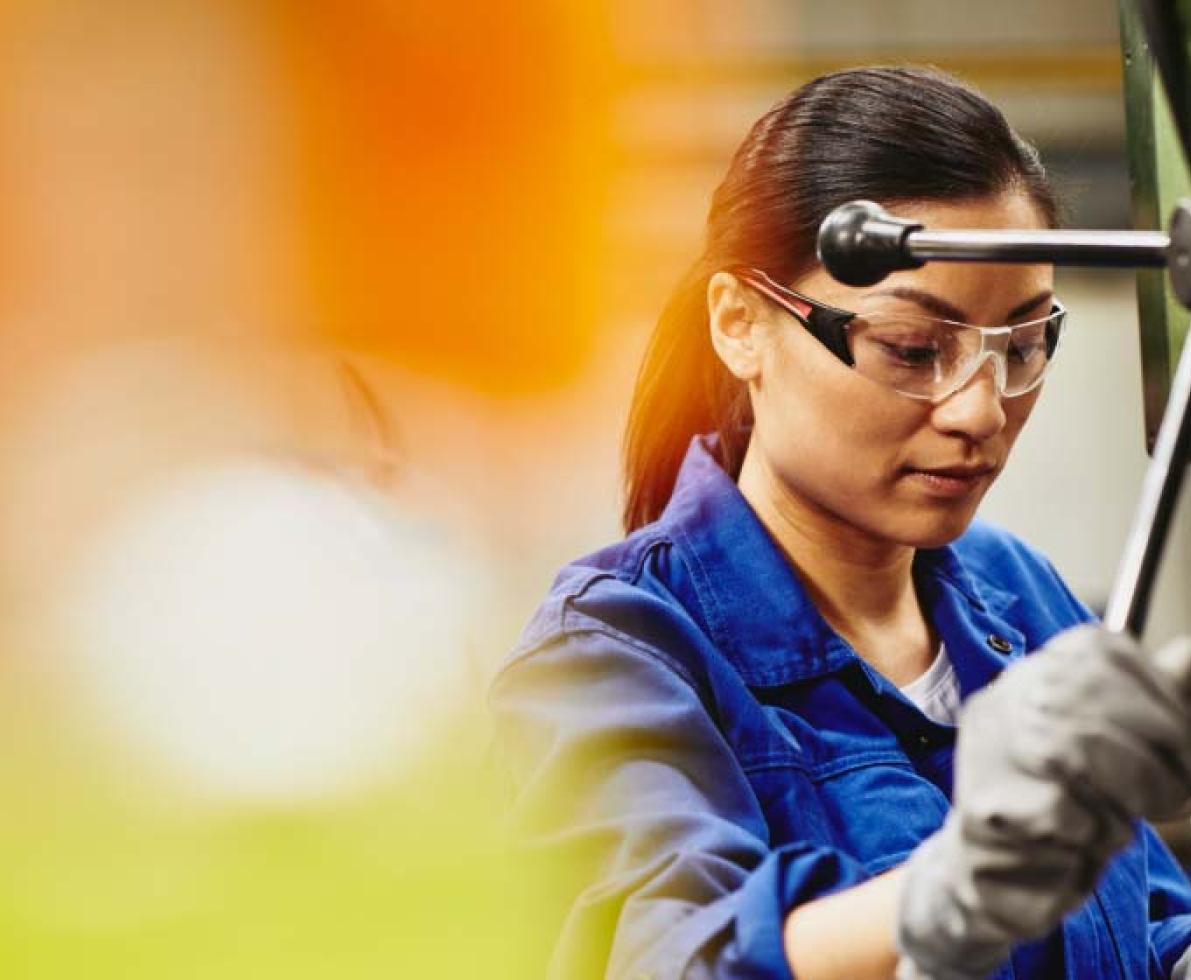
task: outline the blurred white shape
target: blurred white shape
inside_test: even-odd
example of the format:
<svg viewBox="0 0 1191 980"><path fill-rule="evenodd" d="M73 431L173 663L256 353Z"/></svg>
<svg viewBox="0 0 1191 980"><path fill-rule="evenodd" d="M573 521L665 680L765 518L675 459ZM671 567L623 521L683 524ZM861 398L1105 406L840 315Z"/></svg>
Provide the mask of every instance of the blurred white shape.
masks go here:
<svg viewBox="0 0 1191 980"><path fill-rule="evenodd" d="M274 461L250 459L185 473L128 508L89 548L65 601L87 688L117 729L202 792L265 801L299 800L343 791L418 759L464 696L466 645L478 598L479 570L425 526L400 517L385 498L324 472Z"/></svg>

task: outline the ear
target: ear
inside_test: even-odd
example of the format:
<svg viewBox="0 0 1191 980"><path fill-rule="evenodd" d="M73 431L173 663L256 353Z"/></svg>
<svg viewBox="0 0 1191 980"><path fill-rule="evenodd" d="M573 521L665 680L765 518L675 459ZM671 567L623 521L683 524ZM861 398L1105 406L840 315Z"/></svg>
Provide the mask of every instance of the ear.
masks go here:
<svg viewBox="0 0 1191 980"><path fill-rule="evenodd" d="M708 283L707 296L711 341L718 356L732 374L739 380L749 382L759 378L761 365L761 345L763 326L758 320L757 297L738 279L729 273L720 271L712 275Z"/></svg>

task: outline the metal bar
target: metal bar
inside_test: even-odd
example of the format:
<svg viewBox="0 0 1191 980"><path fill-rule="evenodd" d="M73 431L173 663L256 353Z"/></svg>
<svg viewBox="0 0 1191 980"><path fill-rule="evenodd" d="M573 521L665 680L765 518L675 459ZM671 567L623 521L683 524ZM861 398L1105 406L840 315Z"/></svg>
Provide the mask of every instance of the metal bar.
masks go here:
<svg viewBox="0 0 1191 980"><path fill-rule="evenodd" d="M983 230L961 231L924 231L912 231L905 239L904 248L909 255L920 261L1043 262L1069 266L1120 267L1165 266L1170 240L1166 233L1146 231L1005 231Z"/></svg>
<svg viewBox="0 0 1191 980"><path fill-rule="evenodd" d="M1185 344L1177 368L1134 518L1106 609L1104 625L1114 631L1127 632L1140 637L1144 629L1155 578L1161 559L1186 468L1188 450L1191 446L1191 344Z"/></svg>

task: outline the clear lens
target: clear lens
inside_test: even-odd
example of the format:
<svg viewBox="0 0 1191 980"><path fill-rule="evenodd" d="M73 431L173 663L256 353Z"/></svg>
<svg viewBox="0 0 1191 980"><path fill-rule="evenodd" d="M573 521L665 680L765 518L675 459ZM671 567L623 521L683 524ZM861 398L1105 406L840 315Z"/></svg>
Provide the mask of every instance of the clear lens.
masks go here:
<svg viewBox="0 0 1191 980"><path fill-rule="evenodd" d="M927 396L946 383L967 359L963 346L964 336L941 321L922 317L894 317L875 316L856 319L849 326L850 347L856 369L863 375L900 391Z"/></svg>
<svg viewBox="0 0 1191 980"><path fill-rule="evenodd" d="M1047 320L1022 326L1005 335L1006 394L1022 393L1032 388L1044 373L1049 364L1046 334Z"/></svg>
<svg viewBox="0 0 1191 980"><path fill-rule="evenodd" d="M927 399L943 398L963 385L990 354L1000 361L1004 382L1002 395L1011 396L1026 393L1038 384L1049 365L1048 342L1062 326L1063 311L1056 311L1047 318L1009 327L983 328L935 318L888 314L860 315L848 325L849 347L858 373L909 396Z"/></svg>

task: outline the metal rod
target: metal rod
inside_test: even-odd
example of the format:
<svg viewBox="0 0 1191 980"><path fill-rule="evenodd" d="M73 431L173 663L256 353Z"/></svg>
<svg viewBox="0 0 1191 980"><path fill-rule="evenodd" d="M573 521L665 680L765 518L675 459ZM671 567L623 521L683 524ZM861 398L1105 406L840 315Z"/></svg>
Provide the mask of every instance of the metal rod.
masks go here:
<svg viewBox="0 0 1191 980"><path fill-rule="evenodd" d="M1166 266L1170 240L1166 233L1154 231L998 231L994 230L936 231L911 231L904 240L905 253L920 261L1041 262L1072 266L1121 267Z"/></svg>
<svg viewBox="0 0 1191 980"><path fill-rule="evenodd" d="M1184 343L1168 400L1131 528L1106 609L1103 625L1116 632L1127 632L1140 637L1145 625L1155 578L1162 556L1186 467L1188 451L1191 446L1191 343Z"/></svg>

